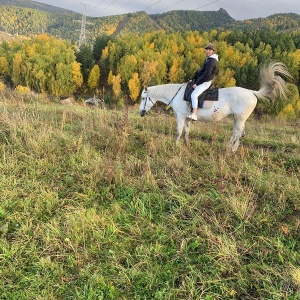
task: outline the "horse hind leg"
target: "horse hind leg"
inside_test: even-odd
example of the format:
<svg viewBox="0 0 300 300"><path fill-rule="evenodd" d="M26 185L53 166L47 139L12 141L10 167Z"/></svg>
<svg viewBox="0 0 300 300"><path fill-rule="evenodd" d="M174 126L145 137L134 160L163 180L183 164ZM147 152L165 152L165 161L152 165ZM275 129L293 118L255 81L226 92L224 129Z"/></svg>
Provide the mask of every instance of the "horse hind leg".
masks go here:
<svg viewBox="0 0 300 300"><path fill-rule="evenodd" d="M230 140L228 143L228 147L231 148L231 151L234 152L237 150L240 144L241 139L245 134L245 129L244 131L245 125L245 121L240 121L242 120L237 121L235 118L235 122L233 132Z"/></svg>
<svg viewBox="0 0 300 300"><path fill-rule="evenodd" d="M237 150L240 144L240 141L242 137L241 131L240 133L238 130L234 130L231 138L229 142L228 143L228 147L231 148L231 151L234 152Z"/></svg>

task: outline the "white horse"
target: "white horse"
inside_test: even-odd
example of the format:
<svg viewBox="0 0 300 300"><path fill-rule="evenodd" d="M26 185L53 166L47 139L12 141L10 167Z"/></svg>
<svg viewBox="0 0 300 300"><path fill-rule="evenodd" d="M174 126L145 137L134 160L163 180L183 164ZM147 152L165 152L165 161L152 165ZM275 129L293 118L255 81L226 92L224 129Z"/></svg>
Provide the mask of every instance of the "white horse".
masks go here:
<svg viewBox="0 0 300 300"><path fill-rule="evenodd" d="M278 95L286 99L287 86L285 80L280 76L284 76L288 78L292 77L283 63L277 62L271 62L269 65L261 69L261 88L257 91L251 90L239 87L219 88L219 101L205 101L202 109L198 109L198 120L206 122L219 121L230 115L234 115L234 124L233 133L228 145L234 153L239 146L241 138L244 136L245 123L255 108L257 103L257 99L273 99ZM187 83L182 84L166 84L144 88L141 95L141 102L139 110L141 116L144 116L153 106L157 101L161 101L167 105L171 106L177 118L177 125L176 144L178 144L184 128L185 133L184 138L188 145L188 140L190 120L187 116L191 113L191 107L189 102L183 100L185 90Z"/></svg>

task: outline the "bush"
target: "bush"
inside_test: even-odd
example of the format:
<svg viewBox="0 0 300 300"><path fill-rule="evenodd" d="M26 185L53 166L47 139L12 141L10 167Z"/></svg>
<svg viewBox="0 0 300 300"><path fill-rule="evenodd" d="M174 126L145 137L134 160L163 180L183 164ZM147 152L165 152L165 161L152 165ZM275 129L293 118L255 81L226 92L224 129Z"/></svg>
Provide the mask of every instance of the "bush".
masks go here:
<svg viewBox="0 0 300 300"><path fill-rule="evenodd" d="M21 94L29 94L31 91L29 87L25 87L21 85L19 85L14 89Z"/></svg>
<svg viewBox="0 0 300 300"><path fill-rule="evenodd" d="M297 116L292 104L288 104L288 105L284 107L284 108L278 115L278 117L288 120L292 120L297 118Z"/></svg>
<svg viewBox="0 0 300 300"><path fill-rule="evenodd" d="M0 82L0 91L4 91L6 86L5 85L3 82Z"/></svg>

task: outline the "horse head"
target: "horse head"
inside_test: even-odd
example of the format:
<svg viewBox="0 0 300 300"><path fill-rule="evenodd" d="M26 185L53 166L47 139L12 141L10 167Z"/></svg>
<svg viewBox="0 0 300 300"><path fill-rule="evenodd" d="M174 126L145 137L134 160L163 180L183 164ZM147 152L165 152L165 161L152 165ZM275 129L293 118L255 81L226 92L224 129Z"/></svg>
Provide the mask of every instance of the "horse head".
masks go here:
<svg viewBox="0 0 300 300"><path fill-rule="evenodd" d="M139 110L140 114L142 117L146 115L146 114L152 107L152 106L156 103L152 101L148 94L148 89L149 88L145 87L144 88L141 95L141 102Z"/></svg>

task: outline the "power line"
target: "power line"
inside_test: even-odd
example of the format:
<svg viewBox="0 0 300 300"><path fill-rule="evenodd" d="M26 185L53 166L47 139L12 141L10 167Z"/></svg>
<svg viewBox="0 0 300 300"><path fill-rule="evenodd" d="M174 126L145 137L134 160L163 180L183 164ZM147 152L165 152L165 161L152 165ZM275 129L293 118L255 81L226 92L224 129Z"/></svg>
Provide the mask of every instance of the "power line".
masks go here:
<svg viewBox="0 0 300 300"><path fill-rule="evenodd" d="M194 9L195 10L197 10L198 9L209 5L219 1L220 0L216 0L216 1L211 2L207 4L200 6Z"/></svg>
<svg viewBox="0 0 300 300"><path fill-rule="evenodd" d="M104 13L107 15L111 15L110 14L119 10L127 6L136 0L131 0L129 1L123 5L110 11L108 13ZM165 11L174 6L180 3L186 1L184 0L180 0L173 4L168 6L157 12L155 13L159 13ZM212 4L219 1L220 0L216 0L200 6L194 9L190 9L192 10L196 10ZM105 8L101 10L101 15L105 15L102 13L107 10L116 0L114 0L107 4ZM88 10L90 12L92 9L93 11L102 4L106 2L106 0L102 0L95 6ZM159 0L154 3L143 9L145 11L151 8L160 2L162 1L160 0Z"/></svg>
<svg viewBox="0 0 300 300"><path fill-rule="evenodd" d="M178 4L186 0L182 0L177 2L176 3L169 6L161 10L162 11L163 11Z"/></svg>
<svg viewBox="0 0 300 300"><path fill-rule="evenodd" d="M117 11L124 7L125 7L131 3L135 1L136 0L132 0L128 2L122 6L114 10L107 13L108 15L112 13L113 12Z"/></svg>
<svg viewBox="0 0 300 300"><path fill-rule="evenodd" d="M102 1L95 6L90 9L92 10L93 8L93 10L103 3L104 2L107 0L104 0Z"/></svg>
<svg viewBox="0 0 300 300"><path fill-rule="evenodd" d="M113 0L112 2L105 7L102 11L103 14L103 10L104 11L113 4L116 0Z"/></svg>
<svg viewBox="0 0 300 300"><path fill-rule="evenodd" d="M151 5L145 8L144 11L145 11L150 8L157 4L158 3L162 1L160 0Z"/></svg>

